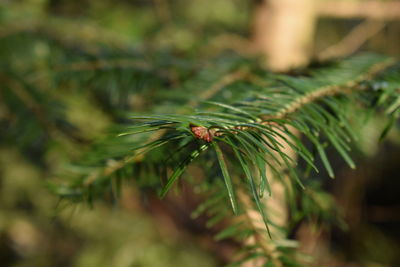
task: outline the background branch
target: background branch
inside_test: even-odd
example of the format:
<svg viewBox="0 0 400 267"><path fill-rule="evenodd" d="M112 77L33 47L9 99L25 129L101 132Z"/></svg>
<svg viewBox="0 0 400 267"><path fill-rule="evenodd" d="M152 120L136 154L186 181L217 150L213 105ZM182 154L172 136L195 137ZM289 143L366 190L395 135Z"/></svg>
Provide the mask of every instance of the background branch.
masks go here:
<svg viewBox="0 0 400 267"><path fill-rule="evenodd" d="M346 56L351 54L357 51L364 43L384 29L386 24L382 21L370 20L366 20L351 30L341 41L336 44L330 46L324 50L318 55L318 59L324 60Z"/></svg>
<svg viewBox="0 0 400 267"><path fill-rule="evenodd" d="M317 12L319 16L326 17L330 17L346 19L363 18L373 19L386 20L400 19L400 1L392 1L388 2L384 1L342 1L321 1L317 8Z"/></svg>

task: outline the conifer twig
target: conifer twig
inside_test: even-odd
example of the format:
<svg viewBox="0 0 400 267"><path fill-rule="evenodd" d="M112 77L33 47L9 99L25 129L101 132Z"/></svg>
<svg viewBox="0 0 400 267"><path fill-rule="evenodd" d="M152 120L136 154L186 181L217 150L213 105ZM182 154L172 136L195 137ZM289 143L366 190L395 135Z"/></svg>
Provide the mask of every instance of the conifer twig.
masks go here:
<svg viewBox="0 0 400 267"><path fill-rule="evenodd" d="M82 137L72 133L67 133L59 129L48 117L45 110L43 110L42 105L35 100L27 91L22 83L15 79L9 77L3 74L0 74L0 79L6 82L11 88L13 93L18 97L28 110L30 110L40 124L52 138L59 141L60 143L67 144L67 139L77 142L83 142L84 140Z"/></svg>
<svg viewBox="0 0 400 267"><path fill-rule="evenodd" d="M367 73L359 76L343 85L338 85L328 86L322 87L309 93L304 95L301 97L296 99L284 108L275 114L271 116L263 116L260 123L264 124L268 124L268 119L280 119L285 117L293 113L305 105L317 101L322 98L328 96L334 96L332 95L351 93L355 91L364 90L365 88L356 85L361 81L367 79L372 76L393 64L394 60L387 60L387 61L374 65Z"/></svg>
<svg viewBox="0 0 400 267"><path fill-rule="evenodd" d="M220 91L223 88L231 83L244 78L248 73L248 71L244 69L240 69L224 76L215 83L198 98L198 100L189 102L191 105L195 105L202 101L210 98ZM146 148L135 151L137 152L134 156L130 155L125 157L121 160L117 161L110 161L108 166L100 173L97 171L95 171L90 175L86 178L85 184L88 185L95 181L101 174L107 176L119 170L128 164L139 161L143 158L144 154L141 152L144 152ZM166 131L162 129L156 132L150 136L147 142L151 142L156 140L160 138Z"/></svg>
<svg viewBox="0 0 400 267"><path fill-rule="evenodd" d="M279 251L277 251L276 247L271 241L273 240L267 238L267 236L265 232L263 220L258 212L254 211L249 196L240 190L238 190L237 195L238 199L239 199L243 206L244 211L246 220L251 229L254 231L255 240L267 256L272 260L273 266L278 267L283 266L279 260Z"/></svg>
<svg viewBox="0 0 400 267"><path fill-rule="evenodd" d="M371 68L368 72L357 77L343 85L335 85L322 87L318 89L312 91L296 99L274 114L262 116L254 122L264 125L274 124L271 120L284 118L297 111L297 110L310 103L315 102L324 97L329 96L333 96L339 94L348 94L355 91L364 90L366 88L358 86L358 83L363 80L367 79L372 76L393 64L394 60L387 60L371 67ZM198 126L196 130L199 131L199 130L208 131L210 137L206 136L207 140L202 137L196 136L200 139L202 139L208 142L212 141L214 136L223 136L225 132L219 131L215 128L210 129L206 129L206 127ZM244 130L251 128L252 127L235 126L231 128L235 134L235 129Z"/></svg>

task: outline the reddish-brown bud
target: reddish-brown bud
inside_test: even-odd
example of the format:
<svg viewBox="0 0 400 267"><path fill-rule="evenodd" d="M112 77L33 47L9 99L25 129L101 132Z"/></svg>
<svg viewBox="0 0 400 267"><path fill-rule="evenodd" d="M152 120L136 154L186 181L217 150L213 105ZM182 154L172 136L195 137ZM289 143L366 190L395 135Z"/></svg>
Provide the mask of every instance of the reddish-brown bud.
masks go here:
<svg viewBox="0 0 400 267"><path fill-rule="evenodd" d="M199 139L203 140L207 142L211 142L213 139L213 134L208 128L201 126L190 125L191 130L194 135L197 139Z"/></svg>

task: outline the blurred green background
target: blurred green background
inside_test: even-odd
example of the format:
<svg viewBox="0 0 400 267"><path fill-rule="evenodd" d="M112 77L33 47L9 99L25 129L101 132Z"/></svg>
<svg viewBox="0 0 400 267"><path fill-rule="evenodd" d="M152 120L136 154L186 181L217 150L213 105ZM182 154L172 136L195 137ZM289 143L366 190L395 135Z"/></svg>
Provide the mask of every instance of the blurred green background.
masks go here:
<svg viewBox="0 0 400 267"><path fill-rule="evenodd" d="M136 111L157 107L158 99L140 95L145 90L155 90L171 82L171 76L176 75L176 81L189 75L196 65L185 61L205 61L220 54L233 51L245 55L251 33L252 16L258 1L234 0L118 0L2 0L0 4L0 66L17 70L27 79L41 86L52 89L45 92L59 101L50 112L58 113L58 109L64 109L67 119L86 141L82 142L45 128L50 134L38 132L35 123L30 120L20 121L21 117L29 116L29 111L22 114L2 102L7 94L0 94L0 266L133 266L194 266L221 266L232 258L239 245L232 242L213 242L213 230L207 230L202 220L191 220L190 213L197 203L184 196L173 196L163 203L152 194L145 196L132 186L125 187L120 201L114 204L97 202L92 208L85 204L74 204L62 201L48 190L48 182L57 180L68 162L78 159L89 148L87 143L102 137L117 115L92 101L89 92L68 89L74 86L68 82L68 76L64 76L63 88L52 88L50 79L45 79L49 74L48 61L63 62L65 56L41 39L23 43L33 33L46 34L54 37L52 41L64 43L77 55L81 51L91 51L95 54L107 53L99 48L98 41L113 49L131 49L144 54L138 63L146 65L172 57L180 62L179 73L174 74L174 69L169 69L169 79L155 79L154 84L136 85L130 95L109 96L105 101L115 104L125 100L123 110ZM333 192L344 211L349 227L349 232L335 231L324 239L330 244L339 266L400 266L400 191L399 176L400 144L397 131L392 131L386 144L376 145L379 133L371 126L365 132L360 155L361 164L357 172L351 172L338 163L337 167L340 178L326 183L327 190ZM322 17L318 22L311 55L317 55L326 48L340 41L350 29L360 23L360 19L340 20ZM370 50L396 56L400 56L400 21L389 21L382 30L358 49ZM118 88L126 82L123 77L112 85ZM371 125L384 125L377 118ZM103 82L90 80L91 85ZM21 29L30 29L21 35ZM1 77L2 83L6 83L6 78Z"/></svg>

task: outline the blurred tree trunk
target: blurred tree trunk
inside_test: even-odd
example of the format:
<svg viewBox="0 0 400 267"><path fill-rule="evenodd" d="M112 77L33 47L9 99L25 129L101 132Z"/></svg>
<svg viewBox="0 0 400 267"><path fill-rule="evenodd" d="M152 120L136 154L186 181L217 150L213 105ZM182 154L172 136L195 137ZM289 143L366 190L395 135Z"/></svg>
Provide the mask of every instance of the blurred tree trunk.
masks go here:
<svg viewBox="0 0 400 267"><path fill-rule="evenodd" d="M253 36L254 42L259 51L263 53L266 57L266 66L271 69L277 71L284 71L294 67L305 65L309 61L314 33L316 17L314 11L314 0L263 0L255 11L253 27ZM286 201L284 199L285 190L280 182L272 181L273 185L273 195L268 204L269 208L277 214L273 220L277 224L282 226L286 225L287 219ZM290 154L294 155L294 153L290 148L286 148Z"/></svg>
<svg viewBox="0 0 400 267"><path fill-rule="evenodd" d="M292 68L302 66L307 64L310 58L316 21L314 5L314 0L262 0L256 8L253 21L253 41L257 51L261 52L266 58L266 67L275 71L286 71ZM282 181L277 178L272 178L272 172L267 173L271 184L272 196L266 199L265 204L267 213L270 220L275 224L281 227L286 227L288 219L287 196L287 192ZM268 239L264 239L265 245L270 252L272 261L279 256L275 246ZM274 227L271 231L272 238L275 240L286 238L285 233L278 230ZM285 147L285 152L293 158L296 157L295 152L289 147ZM245 266L263 266L264 262L254 262L254 261ZM253 216L252 221L261 221L255 214ZM286 179L289 177L279 178Z"/></svg>
<svg viewBox="0 0 400 267"><path fill-rule="evenodd" d="M314 34L316 17L315 15L314 0L263 0L255 10L253 28L253 36L256 47L267 57L267 66L274 70L283 71L293 67L304 65L308 62L311 52L311 48Z"/></svg>

